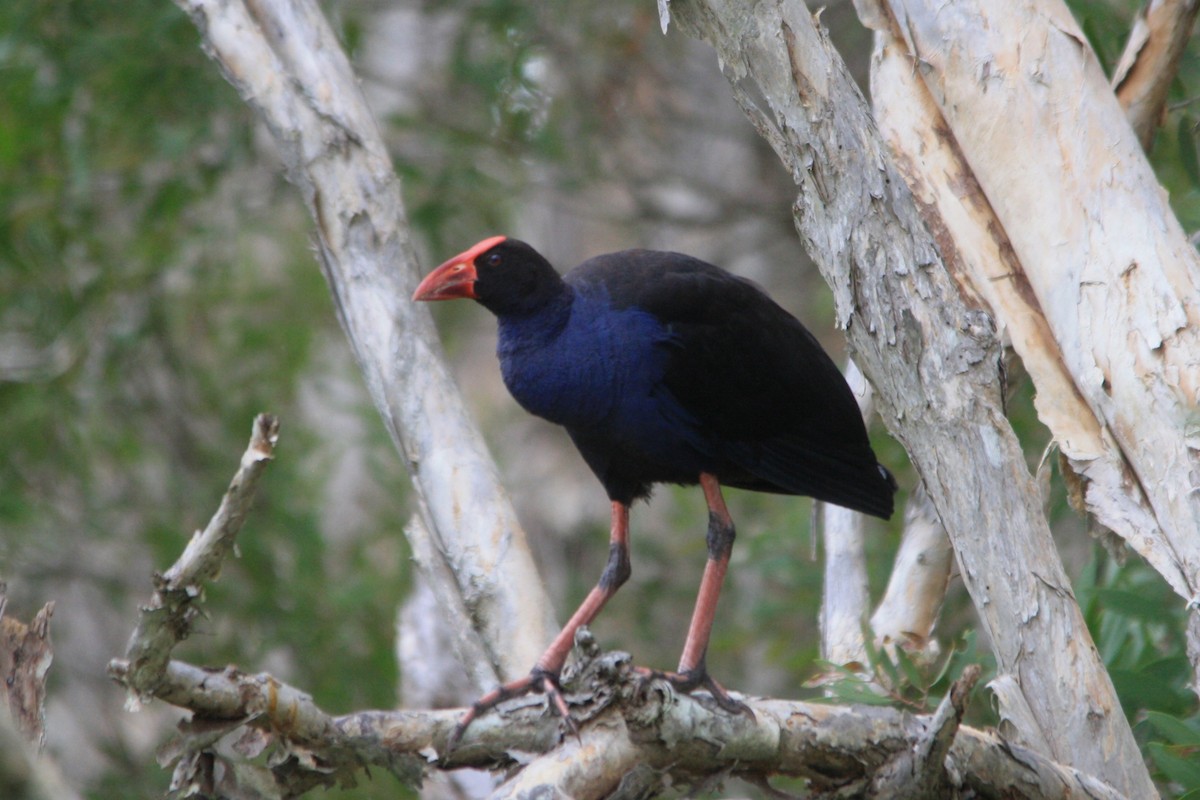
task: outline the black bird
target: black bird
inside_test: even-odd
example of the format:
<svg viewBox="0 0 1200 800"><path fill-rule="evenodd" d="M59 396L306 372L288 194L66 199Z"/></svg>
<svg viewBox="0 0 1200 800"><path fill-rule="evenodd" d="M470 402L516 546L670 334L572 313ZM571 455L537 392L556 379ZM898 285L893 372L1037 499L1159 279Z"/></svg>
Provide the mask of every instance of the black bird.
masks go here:
<svg viewBox="0 0 1200 800"><path fill-rule="evenodd" d="M721 485L772 493L808 496L882 518L891 517L896 484L890 473L876 461L856 402L840 371L806 328L752 283L693 257L673 252L630 250L597 256L560 276L543 256L524 242L497 235L482 241L433 270L419 285L412 299L426 301L472 298L495 314L499 323L498 355L505 385L525 410L563 426L612 501L609 561L598 583L537 662L530 675L483 696L460 722L457 734L478 714L506 698L530 691L544 691L570 724L558 680L578 627L589 623L630 575L628 520L630 505L661 482L702 486L709 511L708 557L678 670L663 675L684 691L705 686L727 710L745 709L706 674L705 653L736 530L721 495Z"/></svg>

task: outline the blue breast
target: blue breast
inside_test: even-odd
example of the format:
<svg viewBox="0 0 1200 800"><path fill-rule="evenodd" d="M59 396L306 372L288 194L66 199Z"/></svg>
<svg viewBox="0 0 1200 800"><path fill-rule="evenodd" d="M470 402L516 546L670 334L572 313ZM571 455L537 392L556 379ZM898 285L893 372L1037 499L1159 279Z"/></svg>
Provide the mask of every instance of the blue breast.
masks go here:
<svg viewBox="0 0 1200 800"><path fill-rule="evenodd" d="M661 385L671 333L652 315L637 308L614 309L601 289L586 291L572 288L556 303L531 316L500 318L498 352L504 381L515 399L529 412L571 428L602 428L616 440L647 435L660 428L664 404ZM665 405L673 405L671 398L665 398Z"/></svg>

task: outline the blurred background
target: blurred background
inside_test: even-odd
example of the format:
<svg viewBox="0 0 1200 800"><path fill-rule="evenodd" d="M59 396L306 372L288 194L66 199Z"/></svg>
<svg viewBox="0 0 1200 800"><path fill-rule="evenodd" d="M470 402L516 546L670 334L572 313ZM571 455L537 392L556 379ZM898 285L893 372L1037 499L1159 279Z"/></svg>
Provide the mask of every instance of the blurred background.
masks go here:
<svg viewBox="0 0 1200 800"><path fill-rule="evenodd" d="M48 717L49 750L88 798L160 796L170 776L153 759L181 713L157 704L135 716L123 711L124 693L104 675L108 659L121 654L154 570L165 569L215 510L260 410L282 417L280 446L240 540L240 557L207 592L207 619L175 655L193 662L268 671L310 692L330 712L401 705L396 620L414 582L403 526L410 513L408 478L366 394L311 251L308 215L281 173L270 139L200 49L192 23L168 1L8 0L0 8L0 575L8 583L8 614L27 620L47 600L55 603ZM325 4L384 127L420 249L428 268L495 232L527 239L564 270L593 254L634 246L686 251L758 281L811 328L840 363L845 357L828 290L805 256L791 224L791 180L735 107L711 51L674 30L663 37L653 2L441 2L342 0ZM1133 556L1122 566L1089 538L1086 523L1070 510L1030 402L1033 387L1018 379L1009 409L1033 468L1043 467L1051 521L1098 643L1159 778L1192 789L1172 721L1200 733L1174 595ZM607 557L608 503L561 430L522 413L503 389L494 356L494 320L469 303L434 308L461 386L481 424L533 544L561 620L593 585ZM731 491L739 538L708 661L714 675L736 689L785 697L816 696L802 684L817 673L820 566L810 534L811 501ZM704 559L705 506L700 492L664 488L633 514L633 577L593 627L603 646L630 650L641 665L674 667ZM1200 176L1195 139L1200 63L1194 46L1187 54L1153 158L1186 229L1200 228ZM989 659L962 589L954 582L937 634L951 669ZM1136 3L1075 3L1073 8L1109 71L1121 52ZM865 89L871 42L846 0L830 0L821 18ZM899 533L900 514L889 524L872 522L868 549L873 593L881 594ZM876 451L901 482L900 507L918 482L901 448L874 424ZM367 788L328 793L337 797L365 797L393 784L378 773ZM932 677L907 699L916 709L946 681ZM988 723L989 703L975 702L976 723Z"/></svg>

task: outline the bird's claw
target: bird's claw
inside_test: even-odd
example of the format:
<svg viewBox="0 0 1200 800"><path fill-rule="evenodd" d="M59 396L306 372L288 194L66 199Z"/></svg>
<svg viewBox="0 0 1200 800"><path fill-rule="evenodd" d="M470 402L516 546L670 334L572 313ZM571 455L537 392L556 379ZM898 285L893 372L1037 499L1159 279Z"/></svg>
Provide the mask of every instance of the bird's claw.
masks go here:
<svg viewBox="0 0 1200 800"><path fill-rule="evenodd" d="M647 680L658 679L665 681L678 691L689 694L698 689L703 689L709 692L714 702L727 713L746 715L752 722L757 719L752 709L744 703L733 698L724 687L709 675L705 666L703 664L683 672L660 671L642 667L634 669Z"/></svg>
<svg viewBox="0 0 1200 800"><path fill-rule="evenodd" d="M535 667L527 676L498 687L480 697L463 715L455 726L447 740L445 754L448 755L456 749L467 729L474 720L504 702L534 692L539 692L547 696L548 704L564 722L568 730L576 739L580 738L578 727L570 715L569 708L558 675L540 667Z"/></svg>

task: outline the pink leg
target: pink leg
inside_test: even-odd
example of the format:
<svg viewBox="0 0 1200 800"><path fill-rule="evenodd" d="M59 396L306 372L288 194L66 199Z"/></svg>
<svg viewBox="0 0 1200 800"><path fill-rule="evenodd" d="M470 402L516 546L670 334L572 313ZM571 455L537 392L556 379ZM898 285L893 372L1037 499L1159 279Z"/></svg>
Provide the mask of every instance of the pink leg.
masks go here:
<svg viewBox="0 0 1200 800"><path fill-rule="evenodd" d="M700 484L704 492L709 511L709 524L707 537L708 555L678 669L674 674L641 669L644 674L665 679L683 692L702 687L708 689L719 705L730 712L751 714L749 708L730 697L724 689L707 674L705 658L720 593L728 566L735 534L735 527L723 499L718 481L714 475L701 473Z"/></svg>
<svg viewBox="0 0 1200 800"><path fill-rule="evenodd" d="M698 668L702 670L714 620L716 608L728 565L735 534L735 528L723 499L719 485L715 477L706 473L701 475L700 480L709 510L708 556L678 669L679 674L687 675Z"/></svg>
<svg viewBox="0 0 1200 800"><path fill-rule="evenodd" d="M594 587L538 660L529 675L503 685L481 697L461 718L450 738L447 748L452 749L475 718L505 700L534 691L545 692L562 718L574 729L559 683L559 675L574 643L575 634L578 628L591 622L630 575L629 536L629 506L614 500L611 505L611 525L609 558L598 584Z"/></svg>

